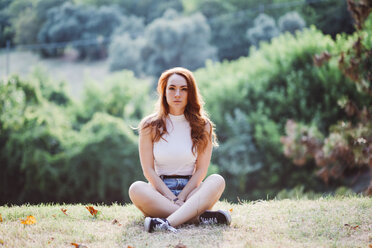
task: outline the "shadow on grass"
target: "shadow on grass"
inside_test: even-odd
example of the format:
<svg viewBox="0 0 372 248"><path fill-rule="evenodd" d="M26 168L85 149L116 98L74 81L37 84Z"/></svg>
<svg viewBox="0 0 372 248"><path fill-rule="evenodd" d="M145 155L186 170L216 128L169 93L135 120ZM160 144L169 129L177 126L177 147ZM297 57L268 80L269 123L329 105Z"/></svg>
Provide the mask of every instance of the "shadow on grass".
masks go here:
<svg viewBox="0 0 372 248"><path fill-rule="evenodd" d="M128 246L137 247L174 247L179 244L189 247L218 247L218 244L224 243L226 237L225 232L229 230L231 227L216 225L185 224L178 227L178 233L173 233L168 231L162 230L149 233L144 230L144 218L137 219L131 221L126 225L124 227L122 244L126 247Z"/></svg>

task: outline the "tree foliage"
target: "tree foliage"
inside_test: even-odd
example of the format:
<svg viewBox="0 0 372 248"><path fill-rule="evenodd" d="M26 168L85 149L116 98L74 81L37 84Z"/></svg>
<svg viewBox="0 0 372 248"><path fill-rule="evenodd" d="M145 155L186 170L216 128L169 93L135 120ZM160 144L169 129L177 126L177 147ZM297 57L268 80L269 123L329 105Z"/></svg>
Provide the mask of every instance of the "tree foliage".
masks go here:
<svg viewBox="0 0 372 248"><path fill-rule="evenodd" d="M159 76L165 69L178 66L186 67L192 70L202 67L207 59L214 59L216 51L209 43L210 35L210 30L203 15L199 14L195 14L189 17L180 16L180 14L173 10L168 10L161 19L160 17L147 26L144 32L144 36L134 39L125 33L119 37L115 38L110 50L110 55L112 55L111 64L111 69L133 69L138 75L141 72L147 75L152 75Z"/></svg>
<svg viewBox="0 0 372 248"><path fill-rule="evenodd" d="M347 7L347 0L338 1L340 0L333 0L321 2L316 2L308 0L305 5L304 5L298 10L301 14L305 20L308 25L314 25L324 33L329 34L333 37L343 32L350 34L355 30L353 26L353 20L351 17Z"/></svg>
<svg viewBox="0 0 372 248"><path fill-rule="evenodd" d="M144 84L137 83L132 74L127 72L116 75L105 82L105 90L99 87L89 88L90 92L85 98L84 103L80 104L71 99L62 85L52 84L42 71L38 71L27 81L14 76L0 83L0 163L2 168L0 194L1 204L12 203L20 204L26 202L34 203L43 202L100 202L129 201L127 189L133 180L142 178L138 155L137 137L129 125L136 126L139 116L145 115L145 104L148 87ZM99 97L100 102L94 105L95 97Z"/></svg>
<svg viewBox="0 0 372 248"><path fill-rule="evenodd" d="M313 27L293 35L286 33L272 39L271 44L262 42L259 50L252 49L249 57L243 58L233 62L211 63L205 68L197 71L196 77L201 86L201 92L205 99L207 109L216 125L221 147L235 140L244 135L250 136L260 156L258 162L262 165L261 169L247 174L244 188L245 196L255 199L273 194L284 187L293 188L300 182L308 189L319 190L324 189L319 179L312 175L314 170L310 163L305 165L305 169L293 168L291 161L283 155L280 137L284 134L286 119L291 118L307 123L317 123L320 131L326 133L328 129L336 121L347 117L342 110L334 108L341 96L347 96L361 103L370 103L368 98L359 96L355 89L339 71L337 64L333 63L321 68L313 68L313 54L325 50L334 51L338 45L329 36L325 36ZM250 131L244 129L238 134L232 133L227 116L237 110L241 111L246 117L246 124L250 126ZM223 172L227 180L227 194L234 192L242 192L227 169ZM237 156L236 161L232 155L229 164L239 164L242 170L250 166L251 162L244 162L241 157ZM213 155L213 163L219 165L224 164L222 157Z"/></svg>
<svg viewBox="0 0 372 248"><path fill-rule="evenodd" d="M278 19L278 26L280 31L283 32L289 32L293 34L294 34L296 30L303 30L301 29L305 28L306 24L302 17L296 12L289 12L287 13Z"/></svg>
<svg viewBox="0 0 372 248"><path fill-rule="evenodd" d="M291 121L287 121L286 132L287 136L281 138L285 148L285 155L292 158L297 165L302 165L310 158L314 158L316 165L320 168L317 173L324 181L328 183L330 179L337 179L345 175L351 170L369 168L372 172L372 117L371 112L372 90L372 43L369 38L372 31L372 1L364 1L356 2L352 0L348 0L348 6L355 20L357 33L345 42L334 55L327 52L314 56L315 65L320 66L324 66L326 61L331 60L333 57L338 60L338 66L341 72L347 77L354 82L360 92L358 98L340 97L338 104L344 109L349 118L345 120L338 119L337 123L330 127L329 134L325 137L318 131L316 127L304 125ZM372 180L369 187L366 191L367 194L372 195ZM368 97L369 101L360 103L359 99L362 97ZM338 41L341 42L340 36Z"/></svg>
<svg viewBox="0 0 372 248"><path fill-rule="evenodd" d="M61 6L53 8L47 12L47 20L42 27L38 35L38 40L43 43L62 42L70 42L80 40L86 40L91 41L95 39L97 43L105 38L110 37L114 30L122 22L122 16L118 10L112 6L109 7L105 6L98 8L88 7L81 5L73 5L68 2ZM80 58L101 58L106 56L106 49L105 45L98 46L94 42L91 46L77 46L76 48L79 52ZM43 50L43 55L52 56L57 55L64 51L54 48Z"/></svg>
<svg viewBox="0 0 372 248"><path fill-rule="evenodd" d="M179 12L183 12L183 6L181 0L134 0L136 1L130 0L74 0L75 3L80 4L99 6L112 5L116 5L120 7L122 14L128 16L133 15L144 19L145 23L147 24L160 17L165 13L167 9L174 9Z"/></svg>
<svg viewBox="0 0 372 248"><path fill-rule="evenodd" d="M264 14L260 14L254 21L254 25L252 28L248 29L246 35L247 37L253 45L258 46L259 42L262 41L269 41L274 37L275 37L279 35L279 31L273 18L269 16Z"/></svg>

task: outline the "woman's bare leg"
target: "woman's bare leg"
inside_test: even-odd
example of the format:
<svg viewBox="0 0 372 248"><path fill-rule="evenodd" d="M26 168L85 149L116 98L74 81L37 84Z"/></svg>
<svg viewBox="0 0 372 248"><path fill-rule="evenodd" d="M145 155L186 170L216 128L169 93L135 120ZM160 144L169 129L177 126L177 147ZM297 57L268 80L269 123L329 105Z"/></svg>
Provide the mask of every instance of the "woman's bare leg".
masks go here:
<svg viewBox="0 0 372 248"><path fill-rule="evenodd" d="M145 216L153 217L166 218L174 212L180 207L175 204L161 194L156 190L149 184L141 181L137 181L132 184L129 189L129 196L134 205L138 208L143 212Z"/></svg>
<svg viewBox="0 0 372 248"><path fill-rule="evenodd" d="M188 221L198 216L204 212L204 211L212 208L214 204L218 201L222 194L225 187L225 182L222 176L217 174L213 174L206 179L200 186L190 193L188 198L184 204L180 207L171 213L167 219L171 225L175 227Z"/></svg>

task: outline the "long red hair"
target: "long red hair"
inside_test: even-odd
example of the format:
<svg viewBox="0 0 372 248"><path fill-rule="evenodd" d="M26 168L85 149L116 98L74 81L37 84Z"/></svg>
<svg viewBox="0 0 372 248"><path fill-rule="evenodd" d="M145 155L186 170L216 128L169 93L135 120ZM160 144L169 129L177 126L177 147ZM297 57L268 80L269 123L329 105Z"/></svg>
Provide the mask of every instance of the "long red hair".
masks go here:
<svg viewBox="0 0 372 248"><path fill-rule="evenodd" d="M209 141L211 141L213 145L217 145L217 141L214 129L214 124L208 117L203 108L204 103L200 94L194 77L191 71L181 67L177 67L168 70L162 73L158 81L157 91L159 96L156 106L156 112L142 120L139 126L140 132L147 128L151 128L153 138L153 142L159 141L163 135L167 133L166 122L167 115L169 114L169 106L166 97L166 88L169 77L174 74L178 74L186 79L188 92L187 104L184 111L184 116L189 123L191 128L191 136L193 144L192 148L192 152L197 151L199 155L204 151ZM209 130L205 130L207 125L209 126Z"/></svg>

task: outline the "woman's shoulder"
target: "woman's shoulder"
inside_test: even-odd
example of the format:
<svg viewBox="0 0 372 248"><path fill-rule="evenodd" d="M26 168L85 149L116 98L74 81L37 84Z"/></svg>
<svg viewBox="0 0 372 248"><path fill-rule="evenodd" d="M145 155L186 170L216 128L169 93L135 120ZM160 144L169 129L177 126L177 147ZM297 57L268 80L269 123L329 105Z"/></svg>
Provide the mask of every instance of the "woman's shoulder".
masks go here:
<svg viewBox="0 0 372 248"><path fill-rule="evenodd" d="M158 114L155 113L151 114L147 116L146 116L142 119L140 123L140 127L142 127L152 125L152 123L156 122L158 120L157 115Z"/></svg>
<svg viewBox="0 0 372 248"><path fill-rule="evenodd" d="M210 134L212 129L212 125L210 120L209 119L205 119L204 130Z"/></svg>

